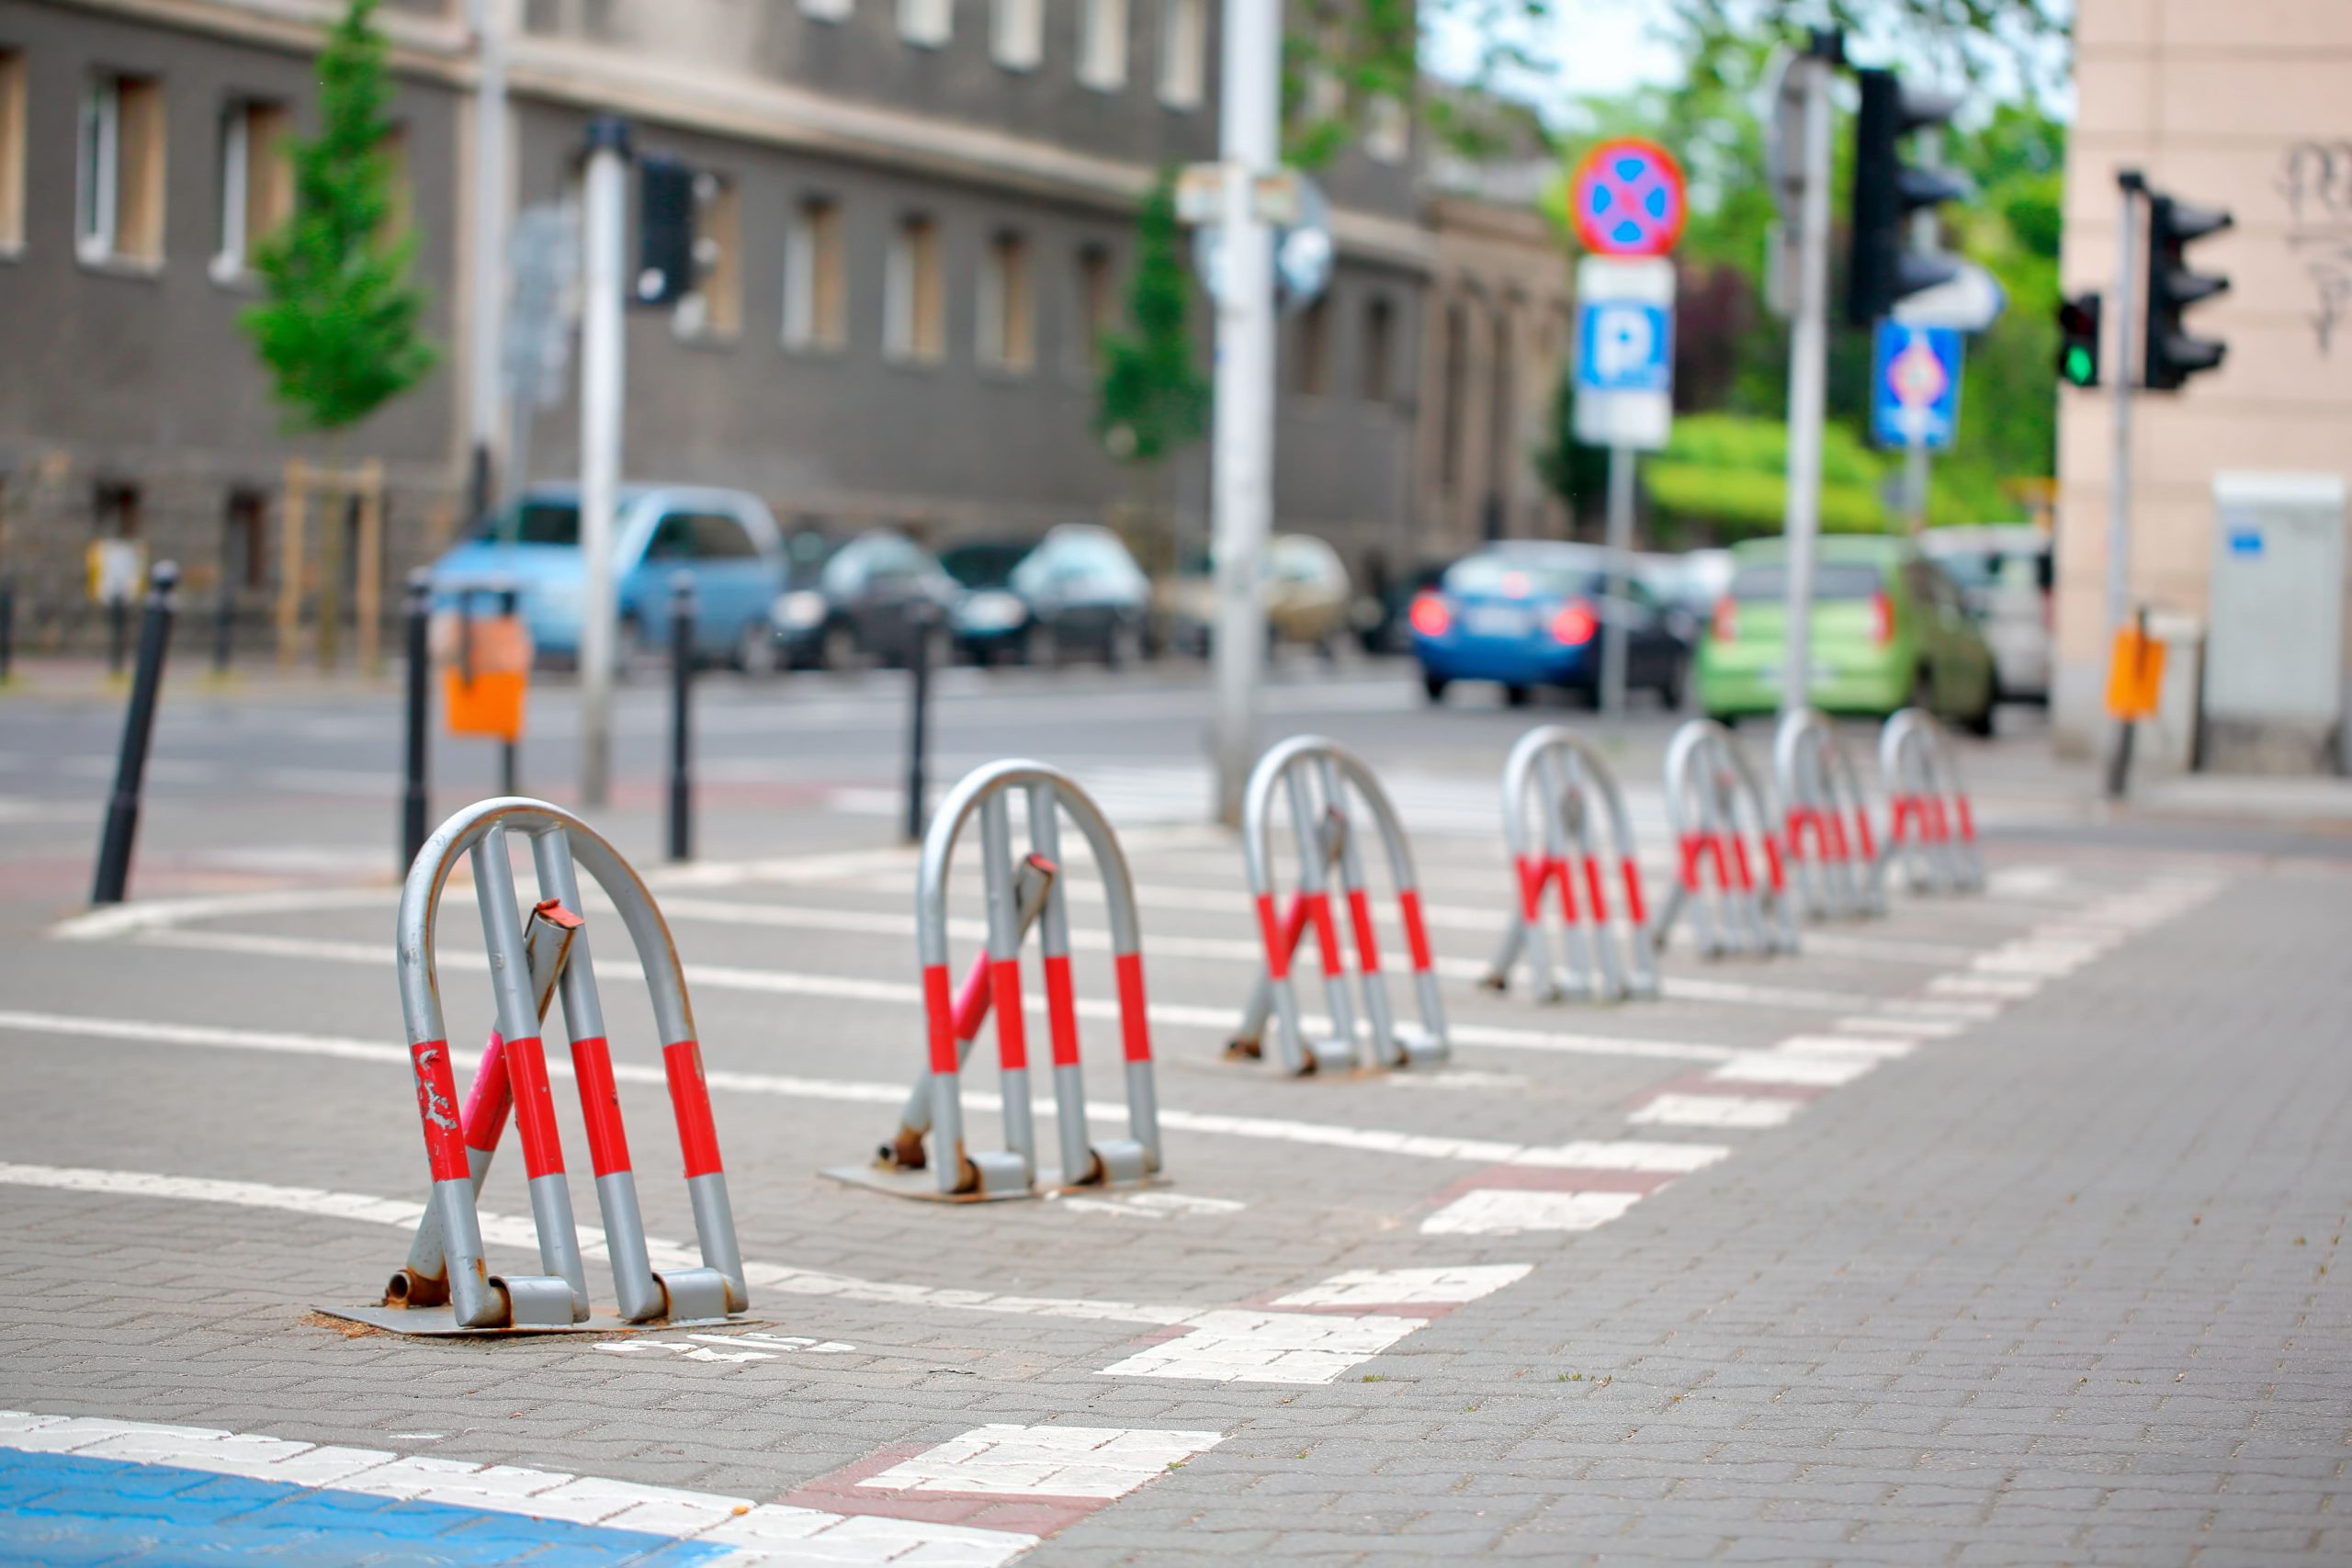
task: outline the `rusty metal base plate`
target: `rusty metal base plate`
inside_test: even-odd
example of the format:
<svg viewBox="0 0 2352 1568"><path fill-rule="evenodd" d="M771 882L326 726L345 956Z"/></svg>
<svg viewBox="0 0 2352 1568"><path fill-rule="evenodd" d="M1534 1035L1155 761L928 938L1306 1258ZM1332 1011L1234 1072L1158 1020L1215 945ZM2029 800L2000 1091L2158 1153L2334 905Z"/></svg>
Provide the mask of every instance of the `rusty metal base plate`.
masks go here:
<svg viewBox="0 0 2352 1568"><path fill-rule="evenodd" d="M711 1318L630 1323L611 1313L594 1313L587 1321L570 1325L477 1328L461 1327L456 1323L451 1306L409 1308L380 1305L353 1306L334 1305L316 1308L321 1314L404 1336L429 1337L490 1337L572 1334L627 1334L714 1326L737 1327L761 1326L764 1321L740 1314Z"/></svg>
<svg viewBox="0 0 2352 1568"><path fill-rule="evenodd" d="M1156 1174L1140 1179L1108 1184L1051 1185L1042 1184L1023 1190L944 1194L938 1190L936 1174L929 1168L909 1169L866 1164L825 1168L820 1173L832 1179L905 1199L943 1203L960 1204L1041 1199L1050 1195L1081 1195L1134 1190L1170 1185L1170 1178Z"/></svg>

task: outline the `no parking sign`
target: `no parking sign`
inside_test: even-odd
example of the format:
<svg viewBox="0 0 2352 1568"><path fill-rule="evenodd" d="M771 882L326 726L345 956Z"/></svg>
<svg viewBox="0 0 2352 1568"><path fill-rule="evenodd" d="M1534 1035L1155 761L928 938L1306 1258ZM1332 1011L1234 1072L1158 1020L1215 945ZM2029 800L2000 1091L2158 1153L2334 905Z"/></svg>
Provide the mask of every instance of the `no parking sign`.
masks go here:
<svg viewBox="0 0 2352 1568"><path fill-rule="evenodd" d="M1680 165L1666 149L1645 140L1620 137L1599 144L1581 160L1570 180L1569 209L1577 233L1589 252L1577 271L1578 314L1575 363L1575 435L1586 445L1655 451L1666 446L1671 424L1675 271L1666 255L1679 238L1688 213Z"/></svg>

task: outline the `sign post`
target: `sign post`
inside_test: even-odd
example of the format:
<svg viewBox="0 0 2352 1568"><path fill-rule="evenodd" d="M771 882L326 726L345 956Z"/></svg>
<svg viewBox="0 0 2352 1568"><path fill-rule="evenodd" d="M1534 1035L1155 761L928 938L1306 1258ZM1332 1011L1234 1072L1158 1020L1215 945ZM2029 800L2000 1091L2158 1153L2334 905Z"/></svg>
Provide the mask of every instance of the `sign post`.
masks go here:
<svg viewBox="0 0 2352 1568"><path fill-rule="evenodd" d="M1610 453L1606 532L1610 578L1602 623L1600 705L1611 726L1622 726L1625 705L1629 561L1635 506L1635 452L1663 448L1670 433L1676 273L1667 255L1681 234L1688 210L1680 165L1664 148L1639 139L1617 139L1595 147L1580 163L1571 181L1571 211L1589 254L1577 267L1575 435L1582 444L1606 446Z"/></svg>

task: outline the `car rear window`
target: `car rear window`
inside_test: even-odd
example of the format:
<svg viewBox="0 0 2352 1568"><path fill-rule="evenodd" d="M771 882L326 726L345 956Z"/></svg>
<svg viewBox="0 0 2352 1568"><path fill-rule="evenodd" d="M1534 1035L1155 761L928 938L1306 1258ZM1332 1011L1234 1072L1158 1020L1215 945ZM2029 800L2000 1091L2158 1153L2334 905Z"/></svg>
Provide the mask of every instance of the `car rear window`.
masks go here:
<svg viewBox="0 0 2352 1568"><path fill-rule="evenodd" d="M476 536L483 541L576 547L579 542L579 513L577 505L570 502L526 501L505 512L486 518Z"/></svg>
<svg viewBox="0 0 2352 1568"><path fill-rule="evenodd" d="M1881 591L1884 584L1879 567L1848 562L1820 562L1815 564L1814 596L1821 600L1864 600ZM1740 567L1734 575L1729 591L1734 599L1747 601L1784 599L1787 592L1786 569L1781 562L1749 564Z"/></svg>
<svg viewBox="0 0 2352 1568"><path fill-rule="evenodd" d="M1464 595L1510 594L1517 596L1555 596L1596 591L1599 575L1589 569L1561 561L1502 553L1490 553L1468 557L1447 570L1442 582L1445 592Z"/></svg>

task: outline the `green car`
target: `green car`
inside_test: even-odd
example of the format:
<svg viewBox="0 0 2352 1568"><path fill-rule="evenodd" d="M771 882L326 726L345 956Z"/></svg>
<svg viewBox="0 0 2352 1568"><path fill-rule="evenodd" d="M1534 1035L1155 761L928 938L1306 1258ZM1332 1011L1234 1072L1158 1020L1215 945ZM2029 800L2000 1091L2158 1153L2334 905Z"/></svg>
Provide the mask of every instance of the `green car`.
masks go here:
<svg viewBox="0 0 2352 1568"><path fill-rule="evenodd" d="M1917 705L1978 735L1991 733L1996 699L1994 659L1956 584L1906 538L1842 536L1821 539L1815 562L1808 690L1812 706L1827 713L1883 716ZM1696 693L1702 712L1720 720L1771 713L1779 707L1786 622L1783 541L1755 540L1735 548L1730 585L1717 604L1696 658Z"/></svg>

